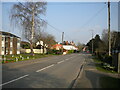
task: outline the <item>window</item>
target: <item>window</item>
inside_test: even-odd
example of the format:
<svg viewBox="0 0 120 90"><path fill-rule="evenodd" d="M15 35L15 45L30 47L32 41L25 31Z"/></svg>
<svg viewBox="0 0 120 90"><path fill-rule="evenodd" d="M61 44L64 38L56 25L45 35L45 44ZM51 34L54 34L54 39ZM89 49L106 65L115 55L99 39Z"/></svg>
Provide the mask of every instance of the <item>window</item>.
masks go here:
<svg viewBox="0 0 120 90"><path fill-rule="evenodd" d="M10 41L10 47L14 46L13 45L13 38L11 36Z"/></svg>
<svg viewBox="0 0 120 90"><path fill-rule="evenodd" d="M2 51L4 51L4 47L2 47Z"/></svg>
<svg viewBox="0 0 120 90"><path fill-rule="evenodd" d="M2 41L4 41L4 39L6 38L2 37Z"/></svg>
<svg viewBox="0 0 120 90"><path fill-rule="evenodd" d="M10 38L10 42L13 42L13 38Z"/></svg>

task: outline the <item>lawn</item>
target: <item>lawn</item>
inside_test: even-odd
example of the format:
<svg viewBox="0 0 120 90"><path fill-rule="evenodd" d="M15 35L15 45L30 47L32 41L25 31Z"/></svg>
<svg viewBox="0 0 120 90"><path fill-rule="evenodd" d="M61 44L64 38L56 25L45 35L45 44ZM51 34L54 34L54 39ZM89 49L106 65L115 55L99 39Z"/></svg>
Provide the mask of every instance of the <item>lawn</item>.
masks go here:
<svg viewBox="0 0 120 90"><path fill-rule="evenodd" d="M120 79L111 77L101 77L100 80L100 86L103 88L120 88Z"/></svg>

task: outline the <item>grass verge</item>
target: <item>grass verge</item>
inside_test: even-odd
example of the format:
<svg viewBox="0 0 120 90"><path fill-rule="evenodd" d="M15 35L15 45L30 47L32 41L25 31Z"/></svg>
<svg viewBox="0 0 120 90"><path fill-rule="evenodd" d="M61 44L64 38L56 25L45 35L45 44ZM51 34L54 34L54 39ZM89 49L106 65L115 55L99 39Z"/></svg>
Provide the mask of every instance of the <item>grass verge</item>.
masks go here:
<svg viewBox="0 0 120 90"><path fill-rule="evenodd" d="M2 59L2 63L7 63L14 62L27 60L36 59L44 57L52 56L52 54L36 54L33 56L30 54L20 54L16 55L10 55L2 56L3 60Z"/></svg>
<svg viewBox="0 0 120 90"><path fill-rule="evenodd" d="M94 63L95 61L96 68L97 70L108 73L118 73L116 71L105 69L101 63L105 63L104 62L95 57L93 59Z"/></svg>

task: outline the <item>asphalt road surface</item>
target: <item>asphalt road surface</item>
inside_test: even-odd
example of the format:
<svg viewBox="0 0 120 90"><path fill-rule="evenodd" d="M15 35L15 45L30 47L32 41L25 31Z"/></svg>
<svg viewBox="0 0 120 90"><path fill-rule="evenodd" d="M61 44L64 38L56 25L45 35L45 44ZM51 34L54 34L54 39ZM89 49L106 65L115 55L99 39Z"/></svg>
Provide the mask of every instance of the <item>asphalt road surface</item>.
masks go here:
<svg viewBox="0 0 120 90"><path fill-rule="evenodd" d="M13 63L3 64L2 67L2 84L0 84L0 87L5 88L71 88L73 85L76 78L77 77L80 70L81 66L84 62L87 57L87 54L73 53L75 54L61 55L57 56L53 56L42 58L35 60L22 61Z"/></svg>

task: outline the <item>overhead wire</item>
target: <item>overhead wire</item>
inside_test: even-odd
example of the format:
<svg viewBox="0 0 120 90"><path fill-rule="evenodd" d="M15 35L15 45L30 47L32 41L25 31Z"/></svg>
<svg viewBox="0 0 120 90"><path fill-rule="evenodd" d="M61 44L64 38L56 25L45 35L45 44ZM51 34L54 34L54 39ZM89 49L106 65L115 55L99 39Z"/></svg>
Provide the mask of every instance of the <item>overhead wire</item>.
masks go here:
<svg viewBox="0 0 120 90"><path fill-rule="evenodd" d="M79 28L81 29L85 27L85 26L89 24L89 23L95 19L95 17L96 17L105 9L106 5L103 7L96 13L85 23ZM78 29L77 31L79 31Z"/></svg>
<svg viewBox="0 0 120 90"><path fill-rule="evenodd" d="M95 14L84 24L80 27L82 28L88 24L94 19L95 19L95 16L96 18L98 14L105 9L106 6L103 7ZM47 22L43 19L38 16L37 16L40 20L44 21L44 22L55 30L61 33L65 31L63 31L55 27ZM67 37L68 38L74 40L76 39L72 39L69 35L65 33L65 34ZM25 6L20 2L18 0L19 3L25 7L27 6Z"/></svg>

